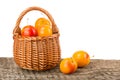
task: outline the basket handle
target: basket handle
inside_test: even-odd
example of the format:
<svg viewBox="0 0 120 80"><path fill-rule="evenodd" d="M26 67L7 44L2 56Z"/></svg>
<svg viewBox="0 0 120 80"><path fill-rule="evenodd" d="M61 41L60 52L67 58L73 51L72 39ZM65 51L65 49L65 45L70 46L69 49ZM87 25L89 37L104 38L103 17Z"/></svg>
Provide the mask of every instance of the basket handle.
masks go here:
<svg viewBox="0 0 120 80"><path fill-rule="evenodd" d="M20 34L21 28L19 26L21 21L25 14L33 10L37 10L43 12L46 16L47 14L47 16L49 19L51 21L53 34L56 33L58 33L58 29L54 21L54 20L49 12L44 9L39 7L33 6L34 7L30 7L23 11L20 15L16 22L16 23L15 27L13 31L13 35L17 35Z"/></svg>

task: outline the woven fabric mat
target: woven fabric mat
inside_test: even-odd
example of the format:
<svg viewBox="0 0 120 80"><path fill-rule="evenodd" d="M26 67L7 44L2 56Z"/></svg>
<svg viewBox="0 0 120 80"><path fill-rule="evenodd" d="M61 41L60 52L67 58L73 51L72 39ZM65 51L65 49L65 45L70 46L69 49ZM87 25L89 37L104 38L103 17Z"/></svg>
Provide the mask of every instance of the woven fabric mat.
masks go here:
<svg viewBox="0 0 120 80"><path fill-rule="evenodd" d="M90 61L92 62L87 66L83 68L79 68L75 73L68 75L66 75L60 72L59 67L60 66L58 66L53 69L45 71L31 71L22 69L17 66L14 61L13 58L0 58L0 80L120 80L120 60L101 60L95 59Z"/></svg>

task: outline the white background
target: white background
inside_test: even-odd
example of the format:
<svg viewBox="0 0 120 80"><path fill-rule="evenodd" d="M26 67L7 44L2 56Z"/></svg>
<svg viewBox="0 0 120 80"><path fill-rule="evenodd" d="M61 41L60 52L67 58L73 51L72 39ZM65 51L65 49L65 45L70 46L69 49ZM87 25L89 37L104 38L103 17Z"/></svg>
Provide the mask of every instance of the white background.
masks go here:
<svg viewBox="0 0 120 80"><path fill-rule="evenodd" d="M28 7L32 6L36 6L41 7L45 9L49 12L50 12L54 19L59 29L60 33L60 38L61 50L62 58L69 57L71 57L74 52L78 50L84 50L89 53L91 57L94 56L94 58L99 59L120 59L120 0L1 0L0 3L0 52L0 57L12 57L13 55L13 36L12 32L14 28L17 19L22 11ZM25 25L27 24L27 18L29 18L28 24L33 24L36 18L41 15L41 12L31 12L28 16L26 15L22 21L21 24L21 28Z"/></svg>

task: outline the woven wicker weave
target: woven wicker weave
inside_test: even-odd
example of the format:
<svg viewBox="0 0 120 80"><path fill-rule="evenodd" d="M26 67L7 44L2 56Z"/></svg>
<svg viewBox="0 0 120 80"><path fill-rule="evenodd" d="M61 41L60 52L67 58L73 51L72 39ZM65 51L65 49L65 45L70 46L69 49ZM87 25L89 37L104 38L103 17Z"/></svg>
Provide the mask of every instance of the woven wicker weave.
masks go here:
<svg viewBox="0 0 120 80"><path fill-rule="evenodd" d="M17 65L18 65L22 68L32 70L47 70L55 67L59 62L61 58L60 52L59 37L59 31L52 17L49 12L42 8L38 7L30 7L28 8L22 12L16 22L16 25L13 31L14 47L13 45L14 59L15 61ZM27 37L25 38L21 37L21 28L19 26L21 21L25 14L31 11L32 11L35 10L39 11L43 13L48 17L51 22L52 26L52 30L53 34L52 36L44 37Z"/></svg>

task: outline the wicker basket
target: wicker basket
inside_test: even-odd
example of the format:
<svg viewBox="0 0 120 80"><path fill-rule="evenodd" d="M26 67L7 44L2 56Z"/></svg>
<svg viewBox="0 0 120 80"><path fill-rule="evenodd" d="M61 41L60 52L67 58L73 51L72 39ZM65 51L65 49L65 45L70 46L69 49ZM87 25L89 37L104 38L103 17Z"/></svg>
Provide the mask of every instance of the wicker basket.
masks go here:
<svg viewBox="0 0 120 80"><path fill-rule="evenodd" d="M13 45L14 59L15 61L18 66L24 69L33 70L47 70L55 67L59 62L61 58L60 52L59 37L59 31L52 17L49 12L42 8L38 7L30 7L28 8L22 12L16 22L16 25L13 31L14 47ZM52 36L44 37L27 37L25 38L21 37L21 28L19 26L21 21L25 14L31 11L33 11L34 10L41 11L43 13L48 17L51 22L53 35Z"/></svg>

